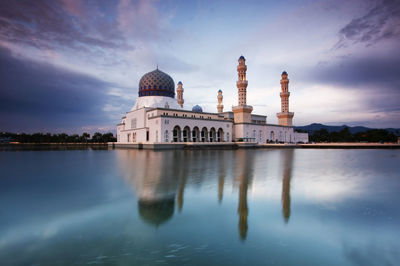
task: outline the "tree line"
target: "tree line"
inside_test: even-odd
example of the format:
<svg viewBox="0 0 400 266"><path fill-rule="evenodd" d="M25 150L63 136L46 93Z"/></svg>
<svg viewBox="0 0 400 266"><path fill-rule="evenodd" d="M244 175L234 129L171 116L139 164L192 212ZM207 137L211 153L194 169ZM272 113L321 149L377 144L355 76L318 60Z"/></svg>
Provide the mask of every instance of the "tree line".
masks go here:
<svg viewBox="0 0 400 266"><path fill-rule="evenodd" d="M13 133L3 132L1 134L1 138L5 143L5 141L9 142L30 143L101 143L114 142L117 140L112 133L107 133L103 134L98 132L94 133L92 136L88 133L82 133L82 135L75 134L69 135L65 133L56 134L46 133L36 133L32 134L18 133L19 134Z"/></svg>
<svg viewBox="0 0 400 266"><path fill-rule="evenodd" d="M312 142L397 142L398 137L394 134L387 131L383 129L372 129L364 132L360 132L352 134L347 126L340 131L329 132L328 130L324 129L319 130L309 134L309 141Z"/></svg>

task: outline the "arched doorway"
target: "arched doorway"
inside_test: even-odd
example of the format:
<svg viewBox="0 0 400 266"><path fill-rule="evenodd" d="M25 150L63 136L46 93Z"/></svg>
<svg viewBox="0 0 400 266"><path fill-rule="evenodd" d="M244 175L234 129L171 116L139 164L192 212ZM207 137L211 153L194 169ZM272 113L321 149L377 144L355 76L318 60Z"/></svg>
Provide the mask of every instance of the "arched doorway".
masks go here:
<svg viewBox="0 0 400 266"><path fill-rule="evenodd" d="M200 132L199 128L197 126L193 128L192 135L192 141L195 142L199 142Z"/></svg>
<svg viewBox="0 0 400 266"><path fill-rule="evenodd" d="M207 142L208 140L208 131L206 127L203 127L202 131L201 132L201 142Z"/></svg>
<svg viewBox="0 0 400 266"><path fill-rule="evenodd" d="M173 142L180 142L181 140L181 130L179 126L175 126L173 130Z"/></svg>
<svg viewBox="0 0 400 266"><path fill-rule="evenodd" d="M216 140L216 132L215 128L212 127L210 130L209 134L210 136L209 141L211 142L215 142Z"/></svg>
<svg viewBox="0 0 400 266"><path fill-rule="evenodd" d="M183 142L190 142L190 134L191 136L190 132L191 132L189 127L187 126L185 126L183 130Z"/></svg>
<svg viewBox="0 0 400 266"><path fill-rule="evenodd" d="M222 142L223 140L224 133L222 128L219 128L217 132L217 142Z"/></svg>

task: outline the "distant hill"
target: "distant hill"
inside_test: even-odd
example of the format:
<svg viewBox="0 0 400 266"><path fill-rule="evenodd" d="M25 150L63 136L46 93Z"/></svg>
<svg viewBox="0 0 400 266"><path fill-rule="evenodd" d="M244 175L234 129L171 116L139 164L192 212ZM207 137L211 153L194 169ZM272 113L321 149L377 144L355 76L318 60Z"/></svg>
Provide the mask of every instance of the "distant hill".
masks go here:
<svg viewBox="0 0 400 266"><path fill-rule="evenodd" d="M300 129L307 132L312 135L314 132L322 129L326 129L329 132L338 132L342 130L343 128L348 127L351 133L353 134L370 130L375 128L371 128L360 126L355 126L353 127L344 125L340 126L331 126L325 125L318 123L314 123L309 125L303 126L294 126L294 129ZM398 136L400 136L400 128L385 128L385 130Z"/></svg>

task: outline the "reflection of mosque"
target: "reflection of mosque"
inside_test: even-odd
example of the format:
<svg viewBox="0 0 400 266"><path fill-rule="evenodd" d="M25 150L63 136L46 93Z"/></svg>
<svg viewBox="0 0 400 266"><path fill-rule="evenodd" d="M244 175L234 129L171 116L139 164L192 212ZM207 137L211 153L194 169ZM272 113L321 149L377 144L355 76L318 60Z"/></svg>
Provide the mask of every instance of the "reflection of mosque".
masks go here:
<svg viewBox="0 0 400 266"><path fill-rule="evenodd" d="M189 163L190 156L185 156L185 152L179 151L156 152L152 151L119 150L120 155L118 159L121 163L125 178L131 183L138 199L138 208L139 214L142 220L157 227L173 217L175 206L175 197L177 200L178 210L181 210L183 205L183 197Z"/></svg>
<svg viewBox="0 0 400 266"><path fill-rule="evenodd" d="M133 187L138 199L138 208L139 214L142 220L147 223L157 227L172 218L175 208L175 201L177 201L177 208L178 212L182 211L184 200L184 192L190 169L198 161L204 162L201 157L205 156L209 159L209 154L205 151L200 151L193 153L193 151L160 151L160 152L141 150L118 150L118 159L121 164L125 177ZM227 155L225 150L218 152L214 162L206 162L205 167L200 167L198 175L200 179L194 181L198 183L202 182L201 176L203 176L207 167L218 169L218 189L217 194L219 203L222 203L225 179L227 175L227 169L232 161L234 162L235 183L238 183L238 205L237 212L239 217L238 228L240 237L243 241L247 238L249 210L247 199L247 192L252 183L253 178L255 150L238 150L233 153L234 159ZM294 151L291 149L286 150L281 150L283 175L282 184L282 210L285 222L288 222L290 215L290 191L291 171ZM228 154L232 155L231 150Z"/></svg>
<svg viewBox="0 0 400 266"><path fill-rule="evenodd" d="M286 150L282 150L282 156L284 157L282 161L283 163L283 170L282 191L282 210L284 219L286 223L289 221L291 209L290 202L290 187L293 157L293 154L294 150L292 149L284 149Z"/></svg>

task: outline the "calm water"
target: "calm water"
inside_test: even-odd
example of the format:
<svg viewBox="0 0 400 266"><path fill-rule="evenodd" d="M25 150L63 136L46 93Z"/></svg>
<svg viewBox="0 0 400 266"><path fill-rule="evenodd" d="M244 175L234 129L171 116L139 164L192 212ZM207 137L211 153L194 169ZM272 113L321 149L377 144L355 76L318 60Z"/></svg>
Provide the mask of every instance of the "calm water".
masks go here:
<svg viewBox="0 0 400 266"><path fill-rule="evenodd" d="M178 151L90 150L0 151L0 265L86 265L91 264L120 265L400 265L400 150L248 150L226 151Z"/></svg>

